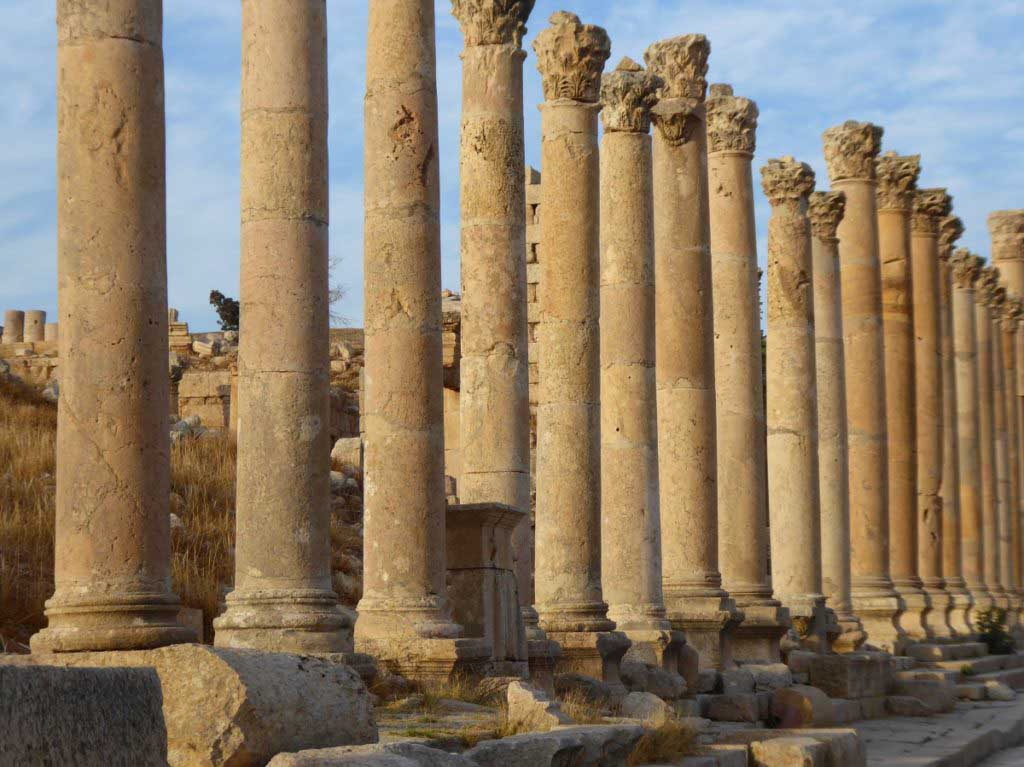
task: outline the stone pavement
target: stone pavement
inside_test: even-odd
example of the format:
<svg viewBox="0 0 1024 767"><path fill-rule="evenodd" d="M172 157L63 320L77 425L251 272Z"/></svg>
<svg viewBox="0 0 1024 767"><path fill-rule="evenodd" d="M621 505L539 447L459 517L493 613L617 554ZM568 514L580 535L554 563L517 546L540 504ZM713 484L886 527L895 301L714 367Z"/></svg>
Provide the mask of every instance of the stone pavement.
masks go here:
<svg viewBox="0 0 1024 767"><path fill-rule="evenodd" d="M998 752L1024 743L1024 699L1008 703L959 703L953 713L927 718L892 717L853 724L867 746L869 767L969 767ZM1024 755L1018 761L992 761L997 765L1024 765ZM1024 754L1024 750L1014 749L1019 754Z"/></svg>
<svg viewBox="0 0 1024 767"><path fill-rule="evenodd" d="M980 764L980 767L1018 767L1024 764L1024 747L1017 747L1002 752L986 760Z"/></svg>

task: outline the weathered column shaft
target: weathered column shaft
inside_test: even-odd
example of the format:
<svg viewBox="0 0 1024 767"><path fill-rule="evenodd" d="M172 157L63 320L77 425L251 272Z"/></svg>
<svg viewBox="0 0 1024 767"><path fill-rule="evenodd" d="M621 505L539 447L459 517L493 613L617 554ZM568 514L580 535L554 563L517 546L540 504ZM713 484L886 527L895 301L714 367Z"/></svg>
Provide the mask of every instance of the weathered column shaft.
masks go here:
<svg viewBox="0 0 1024 767"><path fill-rule="evenodd" d="M995 442L995 463L997 486L997 523L995 547L999 556L994 565L996 569L991 578L986 571L986 580L994 594L998 596L1000 607L1009 608L1008 587L1010 516L1011 493L1009 471L1008 423L1006 403L1003 351L1003 328L1006 305L1005 289L1000 286L992 312L992 324L993 427ZM992 558L986 558L987 563Z"/></svg>
<svg viewBox="0 0 1024 767"><path fill-rule="evenodd" d="M1009 491L1007 510L1007 524L1003 531L1005 543L1001 551L1002 579L1004 586L1011 596L1011 606L1019 612L1020 604L1020 570L1019 543L1021 531L1020 432L1020 402L1016 385L1018 370L1021 361L1018 356L1017 339L1022 308L1020 299L1008 298L1002 326L1002 354L1004 370L1004 394L1007 434L1007 463Z"/></svg>
<svg viewBox="0 0 1024 767"><path fill-rule="evenodd" d="M45 340L46 311L41 310L29 310L24 313L24 326L23 337L25 342L36 342Z"/></svg>
<svg viewBox="0 0 1024 767"><path fill-rule="evenodd" d="M977 579L973 588L966 560L965 571L978 610L992 605L993 590L998 574L998 491L994 399L992 312L998 288L998 272L990 267L983 267L975 289L975 312L976 364L978 383L978 444L981 512L976 554L978 560Z"/></svg>
<svg viewBox="0 0 1024 767"><path fill-rule="evenodd" d="M177 624L179 602L172 593L170 560L167 320L164 86L162 42L162 6L158 0L124 0L118 3L83 4L74 0L57 2L58 55L57 75L58 300L63 331L60 347L61 381L58 415L55 556L55 594L45 605L49 626L32 638L33 652L146 649L195 639L194 632Z"/></svg>
<svg viewBox="0 0 1024 767"><path fill-rule="evenodd" d="M846 213L838 228L846 390L850 501L852 596L854 611L863 622L873 645L894 650L902 635L896 623L901 605L889 577L888 467L886 432L885 369L881 314L882 310L874 160L879 151L882 129L867 123L847 122L824 133L825 155L833 188L846 194Z"/></svg>
<svg viewBox="0 0 1024 767"><path fill-rule="evenodd" d="M19 343L24 340L25 312L20 310L6 310L4 317L3 340L4 344Z"/></svg>

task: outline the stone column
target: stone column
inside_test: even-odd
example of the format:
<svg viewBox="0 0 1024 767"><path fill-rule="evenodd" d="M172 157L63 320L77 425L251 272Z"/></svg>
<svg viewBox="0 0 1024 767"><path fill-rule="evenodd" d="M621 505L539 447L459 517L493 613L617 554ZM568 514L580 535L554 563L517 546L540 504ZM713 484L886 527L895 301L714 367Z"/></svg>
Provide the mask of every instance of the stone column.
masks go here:
<svg viewBox="0 0 1024 767"><path fill-rule="evenodd" d="M824 149L833 188L846 194L846 213L838 228L846 390L850 503L852 592L853 611L862 621L871 644L892 651L903 637L897 622L902 605L889 577L888 471L881 289L876 199L875 160L880 148L882 129L871 124L850 121L824 132Z"/></svg>
<svg viewBox="0 0 1024 767"><path fill-rule="evenodd" d="M888 151L876 160L878 224L882 285L882 320L885 358L886 422L888 454L889 558L892 582L904 603L899 625L911 641L928 638L928 613L930 609L918 574L917 515L917 471L915 381L915 344L911 263L910 221L920 164L920 156L901 156Z"/></svg>
<svg viewBox="0 0 1024 767"><path fill-rule="evenodd" d="M947 216L941 220L939 231L940 280L939 291L942 341L941 345L943 401L943 461L941 490L942 510L942 572L945 588L951 598L947 617L949 636L968 636L971 632L968 616L971 600L963 578L961 532L960 486L959 473L958 400L956 382L956 366L954 346L953 297L953 270L951 260L955 243L963 234L963 224L957 216Z"/></svg>
<svg viewBox="0 0 1024 767"><path fill-rule="evenodd" d="M44 331L44 340L48 342L57 343L59 340L59 323L46 323Z"/></svg>
<svg viewBox="0 0 1024 767"><path fill-rule="evenodd" d="M969 633L974 632L971 627L973 611L988 603L982 578L981 548L982 514L979 439L979 380L977 362L977 341L975 333L975 287L982 265L980 259L964 249L957 249L950 262L953 282L953 324L956 373L957 427L959 472L960 520L960 538L962 571L970 598L970 604L965 615ZM986 601L979 605L977 600L984 597Z"/></svg>
<svg viewBox="0 0 1024 767"><path fill-rule="evenodd" d="M25 342L36 342L45 340L46 311L41 310L29 310L24 313L24 324L23 337Z"/></svg>
<svg viewBox="0 0 1024 767"><path fill-rule="evenodd" d="M841 192L814 192L809 197L808 214L812 235L812 275L814 290L815 350L818 432L819 492L821 527L822 586L828 604L836 614L842 632L832 645L837 652L857 650L867 637L852 608L851 595L850 531L846 417L846 404L839 262L839 244L837 230L845 209L845 195Z"/></svg>
<svg viewBox="0 0 1024 767"><path fill-rule="evenodd" d="M57 72L58 298L63 336L60 349L61 384L58 417L55 563L55 593L46 604L48 627L32 637L32 652L136 650L196 640L193 631L178 624L179 601L171 591L169 508L169 476L164 95L161 3L151 0L85 4L72 0L57 2Z"/></svg>
<svg viewBox="0 0 1024 767"><path fill-rule="evenodd" d="M487 642L459 639L462 628L450 619L446 585L444 456L438 145L434 3L427 0L381 0L370 5L367 51L367 87L364 111L365 302L364 435L364 587L355 634L356 647L413 676L443 676L490 658Z"/></svg>
<svg viewBox="0 0 1024 767"><path fill-rule="evenodd" d="M603 28L582 24L574 14L559 11L534 41L545 99L542 111L542 246L539 344L540 394L537 417L536 588L540 624L562 648L564 668L600 678L621 689L617 666L630 643L608 618L601 582L600 339L599 155L597 133L601 72L610 53L610 42Z"/></svg>
<svg viewBox="0 0 1024 767"><path fill-rule="evenodd" d="M768 575L767 467L758 267L751 164L754 152L758 112L755 102L734 96L730 85L713 85L707 103L708 165L714 318L717 437L717 464L730 481L718 484L718 543L723 585L746 617L733 633L733 655L742 660L780 659L779 640L791 624L786 609L773 597Z"/></svg>
<svg viewBox="0 0 1024 767"><path fill-rule="evenodd" d="M1001 578L1008 595L1011 613L1008 623L1020 630L1020 570L1019 543L1021 531L1020 436L1020 405L1016 384L1020 361L1017 348L1017 340L1020 318L1024 309L1019 298L1008 297L1005 305L1001 328L1001 346L1004 380L1004 404L1006 415L1007 446L1008 500L1004 524L1001 528Z"/></svg>
<svg viewBox="0 0 1024 767"><path fill-rule="evenodd" d="M710 45L704 35L686 35L653 43L644 54L649 69L665 81L652 115L655 124L654 155L656 356L657 360L659 458L665 598L672 627L685 631L690 645L699 652L701 666L725 667L731 664L731 632L742 616L721 584L718 562L715 373L705 108L706 77Z"/></svg>
<svg viewBox="0 0 1024 767"><path fill-rule="evenodd" d="M926 629L929 637L946 637L950 635L947 617L951 604L943 583L943 510L941 493L943 462L943 380L942 376L939 237L939 222L950 213L951 201L944 189L922 189L914 193L911 223L911 272L914 336L915 423L917 468L916 508L917 526L917 571L929 604Z"/></svg>
<svg viewBox="0 0 1024 767"><path fill-rule="evenodd" d="M807 204L815 179L810 166L788 157L768 161L761 171L763 191L773 207L768 230L767 287L767 347L766 358L768 482L771 526L773 589L789 611L797 634L806 649L824 653L826 621L825 598L821 591L821 547L818 464L816 379L811 246Z"/></svg>
<svg viewBox="0 0 1024 767"><path fill-rule="evenodd" d="M461 255L462 299L461 303L460 424L461 473L458 490L462 504L501 503L528 513L513 535L514 560L521 613L532 640L544 640L533 604L533 536L531 519L530 438L525 241L525 200L523 104L523 63L526 57L521 45L532 3L497 0L453 0L452 13L459 21L464 37L460 169ZM547 646L534 648L543 655Z"/></svg>
<svg viewBox="0 0 1024 767"><path fill-rule="evenodd" d="M666 616L662 588L661 529L659 506L655 367L652 161L650 112L660 80L626 57L612 73L603 76L601 94L604 135L601 146L600 242L601 482L602 585L609 606L608 615L633 643L627 657L677 672L685 639L681 632L673 632Z"/></svg>
<svg viewBox="0 0 1024 767"><path fill-rule="evenodd" d="M1007 418L1002 340L1003 332L1003 318L1006 308L1006 289L1000 285L995 292L990 310L991 326L991 346L993 410L994 464L996 478L997 504L997 519L992 531L986 530L986 550L991 546L996 557L986 556L986 581L999 607L1009 610L1010 604L1007 587L1009 580L1003 578L1007 570L1009 553L1010 493Z"/></svg>
<svg viewBox="0 0 1024 767"><path fill-rule="evenodd" d="M18 310L6 310L4 317L3 340L4 344L19 343L24 341L25 312Z"/></svg>
<svg viewBox="0 0 1024 767"><path fill-rule="evenodd" d="M237 466L235 589L226 597L227 611L215 621L217 646L296 652L340 652L352 650L352 616L338 607L331 580L329 419L327 69L325 0L249 0L242 5L241 314L245 329L239 343L239 434Z"/></svg>

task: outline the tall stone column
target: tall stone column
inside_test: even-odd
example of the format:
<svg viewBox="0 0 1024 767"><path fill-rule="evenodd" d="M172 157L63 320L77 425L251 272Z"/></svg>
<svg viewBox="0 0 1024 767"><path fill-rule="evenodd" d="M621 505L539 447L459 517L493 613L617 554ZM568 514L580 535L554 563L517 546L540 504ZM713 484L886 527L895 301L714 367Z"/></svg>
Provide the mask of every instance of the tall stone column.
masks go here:
<svg viewBox="0 0 1024 767"><path fill-rule="evenodd" d="M965 575L975 603L975 610L980 611L996 604L993 578L998 577L998 480L996 467L992 325L992 314L999 284L999 271L991 267L982 267L974 290L976 354L975 359L978 384L978 446L981 512L977 538L971 551L978 563L973 585L969 568L968 556L965 552Z"/></svg>
<svg viewBox="0 0 1024 767"><path fill-rule="evenodd" d="M235 588L226 598L227 610L216 622L216 645L293 652L350 652L353 617L338 607L331 580L329 433L327 63L325 0L249 0L243 4L242 121L241 317L244 327L239 346L239 430L237 474Z"/></svg>
<svg viewBox="0 0 1024 767"><path fill-rule="evenodd" d="M1024 308L1018 298L1008 297L1005 305L1001 326L1001 347L1004 381L1004 404L1006 415L1008 500L1004 524L1001 528L1001 579L1007 592L1011 611L1008 623L1020 631L1020 612L1021 608L1019 543L1021 531L1020 434L1020 403L1016 385L1020 360L1017 349L1019 325Z"/></svg>
<svg viewBox="0 0 1024 767"><path fill-rule="evenodd" d="M899 625L911 641L927 639L929 605L918 574L917 515L917 467L915 381L915 345L913 291L911 280L911 215L920 165L920 156L900 156L892 151L876 159L878 223L882 286L882 319L885 358L886 424L888 451L889 560L892 582L904 603Z"/></svg>
<svg viewBox="0 0 1024 767"><path fill-rule="evenodd" d="M741 660L780 659L779 641L791 624L787 611L773 595L768 576L767 467L758 267L751 164L755 148L758 111L755 102L734 95L729 85L712 85L707 105L708 164L713 301L717 434L717 464L730 481L718 483L718 543L723 585L745 616L733 633L733 655Z"/></svg>
<svg viewBox="0 0 1024 767"><path fill-rule="evenodd" d="M660 81L627 57L602 80L601 94L604 135L601 146L600 242L601 476L602 583L609 606L608 615L633 643L627 657L677 672L686 638L673 630L666 616L662 587L661 532L658 486L654 314L654 252L651 127L650 113Z"/></svg>
<svg viewBox="0 0 1024 767"><path fill-rule="evenodd" d="M428 0L380 0L370 5L367 51L367 92L364 111L365 135L365 284L366 365L364 369L364 591L355 632L356 647L413 676L442 676L487 660L491 651L486 642L458 638L462 628L451 620L446 590L445 511L443 423L438 136L434 22L434 3Z"/></svg>
<svg viewBox="0 0 1024 767"><path fill-rule="evenodd" d="M654 140L655 269L659 457L665 598L672 627L685 631L689 643L698 651L702 666L721 667L731 664L731 632L742 616L721 584L718 562L715 372L706 130L704 101L710 45L704 35L686 35L653 43L644 54L649 69L665 81L652 114L656 129Z"/></svg>
<svg viewBox="0 0 1024 767"><path fill-rule="evenodd" d="M630 642L608 617L601 582L600 335L599 153L597 135L601 72L610 53L610 42L603 28L582 24L574 14L559 11L534 41L545 99L542 111L542 246L539 345L540 393L537 417L536 586L540 625L563 649L562 667L602 679L620 689L619 663Z"/></svg>
<svg viewBox="0 0 1024 767"><path fill-rule="evenodd" d="M464 40L460 166L461 256L462 296L461 306L460 419L461 474L458 489L461 503L501 503L527 513L516 529L513 544L520 609L531 640L544 640L533 604L533 529L531 520L530 431L525 243L526 221L523 118L523 65L526 55L520 46L533 3L503 0L453 0L452 10L462 29ZM535 654L546 655L547 645L534 647Z"/></svg>
<svg viewBox="0 0 1024 767"><path fill-rule="evenodd" d="M814 188L815 175L809 166L790 157L768 161L761 171L763 191L773 207L768 230L767 288L767 354L766 358L768 487L769 491L772 547L772 583L776 594L789 611L803 647L819 652L825 651L826 612L821 577L816 378L810 222L807 217L808 197Z"/></svg>
<svg viewBox="0 0 1024 767"><path fill-rule="evenodd" d="M29 310L24 313L24 324L23 337L25 342L36 342L45 340L46 311L41 310Z"/></svg>
<svg viewBox="0 0 1024 767"><path fill-rule="evenodd" d="M960 485L959 472L958 401L956 381L956 363L954 347L953 296L953 269L951 260L955 243L963 234L963 224L957 216L947 216L940 221L939 234L940 279L939 296L941 316L941 336L943 407L943 461L941 491L942 509L942 573L945 588L950 598L950 607L946 616L950 636L967 636L972 632L968 618L971 602L963 577L961 533Z"/></svg>
<svg viewBox="0 0 1024 767"><path fill-rule="evenodd" d="M85 4L71 0L57 2L57 70L58 298L62 331L60 346L61 382L58 418L55 559L55 592L46 604L48 627L31 638L32 652L136 650L196 640L193 631L177 624L179 601L171 591L169 508L166 237L164 88L161 3L153 0Z"/></svg>
<svg viewBox="0 0 1024 767"><path fill-rule="evenodd" d="M957 428L959 475L961 561L965 587L969 592L970 602L964 616L968 633L972 633L972 612L986 605L986 601L978 603L978 598L986 598L982 576L981 548L982 514L979 442L979 380L977 362L977 341L975 333L975 285L982 267L981 260L965 249L957 249L950 261L953 283L953 326L956 375Z"/></svg>
<svg viewBox="0 0 1024 767"><path fill-rule="evenodd" d="M880 148L882 129L869 123L847 122L826 131L823 137L826 160L833 189L846 193L846 212L838 228L846 390L851 539L852 599L855 614L861 619L871 644L892 651L904 637L897 623L902 604L892 585L889 572L888 470L886 431L885 380L879 249L876 198L875 161Z"/></svg>
<svg viewBox="0 0 1024 767"><path fill-rule="evenodd" d="M917 467L916 509L917 521L917 571L929 603L927 630L930 637L948 637L950 633L947 617L951 606L949 595L944 589L943 572L943 509L941 493L943 466L943 380L942 373L939 236L940 221L950 213L951 201L945 189L921 189L914 194L911 224L911 273L914 330L915 419Z"/></svg>
<svg viewBox="0 0 1024 767"><path fill-rule="evenodd" d="M3 343L7 344L24 342L25 312L20 310L6 310L4 316Z"/></svg>
<svg viewBox="0 0 1024 767"><path fill-rule="evenodd" d="M1010 604L1007 579L1003 579L1007 571L1009 551L1010 493L1007 416L1002 338L1003 334L1003 318L1006 308L1006 289L1000 285L995 291L990 311L991 329L992 393L994 451L997 497L997 519L993 531L986 530L986 550L991 545L998 557L986 556L986 581L999 607L1009 610Z"/></svg>
<svg viewBox="0 0 1024 767"><path fill-rule="evenodd" d="M819 489L821 538L822 584L827 603L836 614L842 633L832 644L838 652L855 651L867 639L862 625L851 608L851 583L849 497L843 335L837 228L845 212L845 195L841 192L814 192L809 197L808 216L811 225L812 275L814 290L815 348L818 436Z"/></svg>

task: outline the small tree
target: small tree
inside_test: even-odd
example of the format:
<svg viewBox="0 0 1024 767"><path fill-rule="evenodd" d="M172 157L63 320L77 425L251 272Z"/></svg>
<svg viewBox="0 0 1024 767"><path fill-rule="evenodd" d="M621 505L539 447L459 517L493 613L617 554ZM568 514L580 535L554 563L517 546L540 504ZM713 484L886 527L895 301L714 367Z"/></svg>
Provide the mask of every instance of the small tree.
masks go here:
<svg viewBox="0 0 1024 767"><path fill-rule="evenodd" d="M216 290L211 291L209 299L211 304L215 309L219 317L219 323L222 330L227 331L238 331L240 311L238 301L227 296Z"/></svg>

